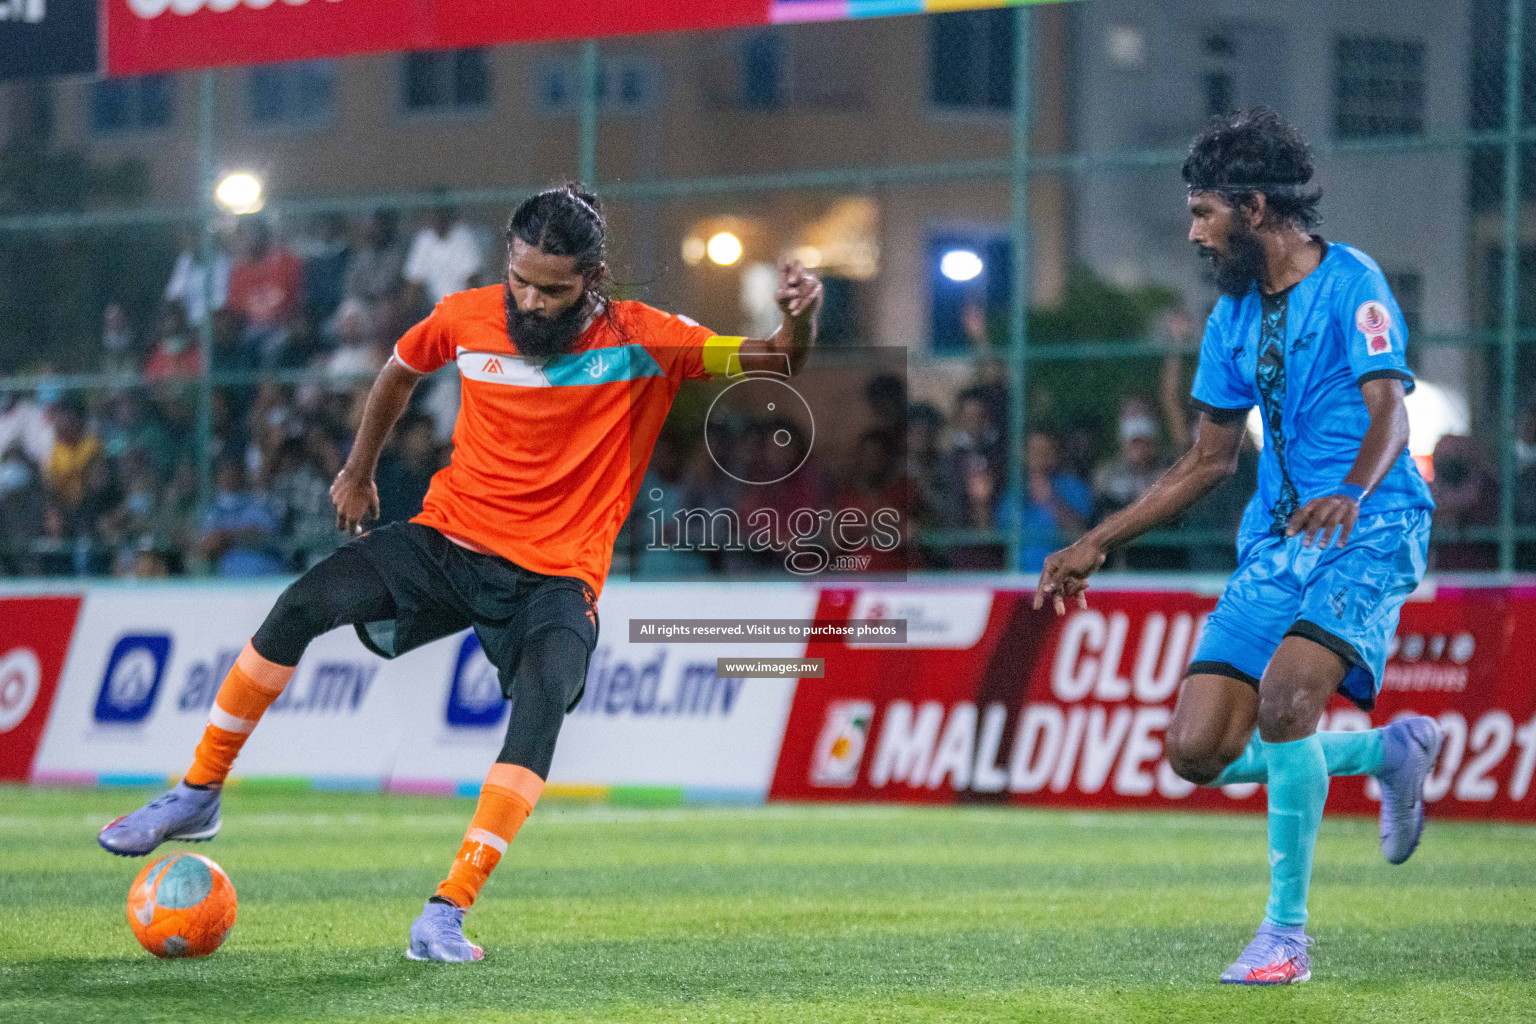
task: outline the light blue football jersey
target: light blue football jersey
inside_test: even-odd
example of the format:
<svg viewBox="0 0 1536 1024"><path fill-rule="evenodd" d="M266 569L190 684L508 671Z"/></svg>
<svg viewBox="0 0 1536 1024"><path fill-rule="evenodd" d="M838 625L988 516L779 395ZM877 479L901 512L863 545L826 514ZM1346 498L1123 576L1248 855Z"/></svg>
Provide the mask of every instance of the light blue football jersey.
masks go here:
<svg viewBox="0 0 1536 1024"><path fill-rule="evenodd" d="M1283 534L1290 515L1313 499L1336 493L1353 465L1370 422L1360 385L1381 377L1399 378L1411 393L1415 381L1405 359L1406 328L1400 310L1378 265L1358 249L1339 243L1326 243L1322 263L1295 286L1274 295L1264 295L1254 286L1243 298L1221 297L1207 322L1193 388L1193 404L1219 421L1244 417L1255 404L1261 409L1265 439L1255 495L1246 508L1239 531L1239 545L1254 536ZM1428 488L1406 450L1361 507L1361 517L1404 508L1434 508Z"/></svg>

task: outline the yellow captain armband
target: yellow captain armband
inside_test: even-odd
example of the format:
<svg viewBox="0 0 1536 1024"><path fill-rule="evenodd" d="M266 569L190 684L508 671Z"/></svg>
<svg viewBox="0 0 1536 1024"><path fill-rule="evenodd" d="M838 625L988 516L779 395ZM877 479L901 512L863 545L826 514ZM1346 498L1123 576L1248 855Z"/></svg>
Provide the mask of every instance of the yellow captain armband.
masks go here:
<svg viewBox="0 0 1536 1024"><path fill-rule="evenodd" d="M741 370L739 358L733 363L733 358L738 357L741 347L747 339L741 336L713 336L704 341L702 354L704 369L709 373L715 375L725 375L734 371L739 374Z"/></svg>

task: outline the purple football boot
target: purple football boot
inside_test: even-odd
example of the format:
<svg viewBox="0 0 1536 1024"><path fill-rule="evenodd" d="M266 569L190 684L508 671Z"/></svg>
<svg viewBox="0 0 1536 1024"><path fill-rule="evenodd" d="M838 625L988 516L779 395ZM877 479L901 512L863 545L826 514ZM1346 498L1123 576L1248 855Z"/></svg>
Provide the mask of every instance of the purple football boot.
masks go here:
<svg viewBox="0 0 1536 1024"><path fill-rule="evenodd" d="M150 853L163 842L168 840L205 841L214 837L220 829L220 788L195 789L180 781L175 787L155 798L141 808L111 822L100 831L97 842L105 849L119 856L140 856Z"/></svg>
<svg viewBox="0 0 1536 1024"><path fill-rule="evenodd" d="M1224 984L1263 985L1279 985L1305 982L1311 978L1308 949L1314 941L1305 935L1301 927L1283 928L1265 923L1260 926L1256 935L1237 960L1227 967L1219 979Z"/></svg>
<svg viewBox="0 0 1536 1024"><path fill-rule="evenodd" d="M1442 731L1435 719L1424 716L1413 716L1396 721L1383 728L1383 764L1376 776L1381 788L1380 839L1382 854L1389 863L1400 864L1408 859L1419 843L1424 827L1424 784L1432 770L1443 739Z"/></svg>

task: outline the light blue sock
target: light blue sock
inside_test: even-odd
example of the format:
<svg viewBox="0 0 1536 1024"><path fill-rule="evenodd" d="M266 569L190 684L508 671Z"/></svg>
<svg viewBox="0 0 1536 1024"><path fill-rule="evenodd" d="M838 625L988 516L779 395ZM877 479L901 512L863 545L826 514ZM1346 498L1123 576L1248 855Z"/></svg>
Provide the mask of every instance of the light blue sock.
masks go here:
<svg viewBox="0 0 1536 1024"><path fill-rule="evenodd" d="M1320 732L1316 735L1321 744L1327 764L1327 771L1330 776L1349 776L1372 775L1381 768L1383 757L1383 729L1376 728L1358 732L1338 731Z"/></svg>
<svg viewBox="0 0 1536 1024"><path fill-rule="evenodd" d="M1224 769L1218 777L1208 785L1215 787L1243 783L1264 783L1268 781L1268 766L1259 732L1255 729L1241 755Z"/></svg>
<svg viewBox="0 0 1536 1024"><path fill-rule="evenodd" d="M1307 918L1306 904L1311 875L1314 849L1328 790L1328 771L1321 740L1315 734L1304 739L1283 743L1263 743L1264 753L1269 766L1268 797L1268 830L1271 888L1265 919L1272 926L1303 926Z"/></svg>
<svg viewBox="0 0 1536 1024"><path fill-rule="evenodd" d="M1322 745L1329 776L1354 776L1374 774L1381 767L1383 752L1382 730L1378 728L1364 731L1328 731L1315 734ZM1216 787L1239 783L1264 783L1268 781L1269 773L1262 743L1256 730L1243 753L1222 772L1209 786Z"/></svg>

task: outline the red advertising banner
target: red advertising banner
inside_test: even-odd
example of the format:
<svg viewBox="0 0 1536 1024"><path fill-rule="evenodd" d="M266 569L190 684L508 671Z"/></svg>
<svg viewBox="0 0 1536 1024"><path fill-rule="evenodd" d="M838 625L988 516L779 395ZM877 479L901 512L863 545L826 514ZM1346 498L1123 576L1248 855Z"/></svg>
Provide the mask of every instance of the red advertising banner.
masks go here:
<svg viewBox="0 0 1536 1024"><path fill-rule="evenodd" d="M0 780L28 780L33 759L52 707L59 678L68 652L82 599L78 596L0 598Z"/></svg>
<svg viewBox="0 0 1536 1024"><path fill-rule="evenodd" d="M484 46L508 42L585 38L634 33L725 28L769 22L769 0L689 0L687 4L636 3L631 0L582 0L573 4L543 0L231 0L102 0L107 74L124 75L391 51Z"/></svg>
<svg viewBox="0 0 1536 1024"><path fill-rule="evenodd" d="M1015 5L1051 0L689 0L682 2L615 0L398 0L101 0L107 75L124 75L381 52L488 46L513 42L567 40L654 32L702 30L779 23L836 20Z"/></svg>
<svg viewBox="0 0 1536 1024"><path fill-rule="evenodd" d="M825 641L810 645L806 656L826 658L824 679L800 681L791 711L769 799L1021 804L1067 807L1264 809L1260 787L1197 788L1174 775L1162 752L1178 686L1215 598L1182 592L1094 591L1088 609L1061 617L1031 610L1028 591L884 590L828 590L821 597L818 618L900 618L908 621L908 643L902 646ZM1523 653L1536 648L1536 589L1441 589L1430 598L1406 604L1380 696L1370 715L1336 697L1321 723L1324 729L1365 729L1408 713L1433 715L1446 731L1442 754L1425 788L1432 815L1536 821L1536 674ZM1375 814L1375 783L1362 777L1333 779L1328 806L1332 812Z"/></svg>

